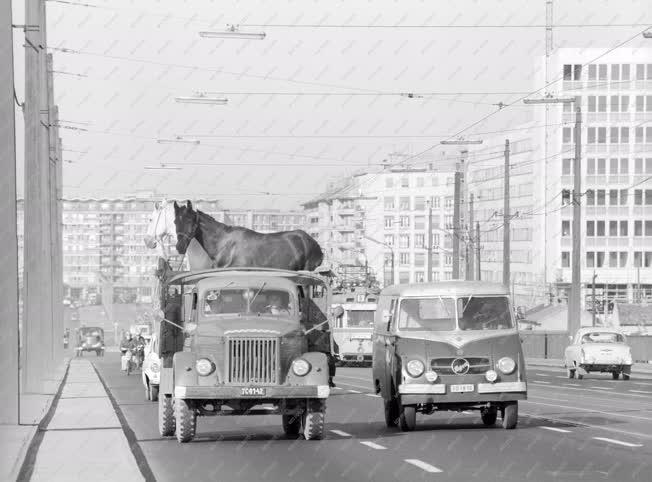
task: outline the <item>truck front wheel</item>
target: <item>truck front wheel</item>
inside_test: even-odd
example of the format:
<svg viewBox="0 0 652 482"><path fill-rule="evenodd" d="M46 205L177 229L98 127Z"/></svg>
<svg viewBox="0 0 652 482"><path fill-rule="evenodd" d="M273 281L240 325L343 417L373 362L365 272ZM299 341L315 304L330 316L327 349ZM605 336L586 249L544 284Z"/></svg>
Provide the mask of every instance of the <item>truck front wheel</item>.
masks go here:
<svg viewBox="0 0 652 482"><path fill-rule="evenodd" d="M175 428L176 428L173 399L172 396L164 395L159 398L158 416L159 420L159 432L161 436L171 436L175 434Z"/></svg>
<svg viewBox="0 0 652 482"><path fill-rule="evenodd" d="M302 427L304 438L307 440L319 440L323 438L325 415L325 401L319 399L315 400L307 400L306 409L302 415Z"/></svg>
<svg viewBox="0 0 652 482"><path fill-rule="evenodd" d="M176 437L179 443L185 443L190 441L195 437L197 413L191 401L183 399L175 399L174 404L174 411L176 426Z"/></svg>

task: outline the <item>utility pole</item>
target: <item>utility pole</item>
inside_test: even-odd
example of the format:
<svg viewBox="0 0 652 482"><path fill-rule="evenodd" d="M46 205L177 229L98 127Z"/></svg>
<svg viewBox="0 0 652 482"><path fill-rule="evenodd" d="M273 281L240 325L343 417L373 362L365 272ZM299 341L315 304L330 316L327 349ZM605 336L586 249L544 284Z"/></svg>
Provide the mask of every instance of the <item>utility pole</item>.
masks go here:
<svg viewBox="0 0 652 482"><path fill-rule="evenodd" d="M592 280L592 306L593 304L592 311L592 326L595 327L596 325L596 290L595 283L598 276L595 271L595 268L594 270Z"/></svg>
<svg viewBox="0 0 652 482"><path fill-rule="evenodd" d="M571 298L569 305L569 314L568 325L571 334L574 334L581 326L581 227L581 138L581 108L576 104L575 143L574 178L573 201L572 246L572 273Z"/></svg>
<svg viewBox="0 0 652 482"><path fill-rule="evenodd" d="M432 282L432 246L433 242L432 225L432 197L427 202L428 206L427 227L428 231L427 236L427 278L426 278L428 282Z"/></svg>
<svg viewBox="0 0 652 482"><path fill-rule="evenodd" d="M2 408L0 415L0 425L18 425L20 420L19 403L19 322L18 312L19 300L17 211L16 184L16 161L13 50L12 1L2 1L0 7L0 63L3 67L0 71L0 117L3 121L3 126L0 130L0 168L2 172L0 179L0 202L3 207L0 211L0 223L4 226L0 230L0 245L2 249L1 263L3 272L0 278L0 327L2 334L0 341L0 401Z"/></svg>
<svg viewBox="0 0 652 482"><path fill-rule="evenodd" d="M475 271L474 270L474 215L473 211L474 207L474 194L470 192L469 211L469 220L468 227L467 256L467 272L466 280L474 280Z"/></svg>
<svg viewBox="0 0 652 482"><path fill-rule="evenodd" d="M510 195L510 165L509 161L510 153L509 139L505 141L504 160L504 200L503 217L504 221L503 226L503 285L509 289L510 277Z"/></svg>
<svg viewBox="0 0 652 482"><path fill-rule="evenodd" d="M476 221L476 234L475 241L476 255L477 261L476 268L477 280L480 281L481 279L481 256L480 233L480 223Z"/></svg>
<svg viewBox="0 0 652 482"><path fill-rule="evenodd" d="M453 258L452 279L459 279L460 277L460 230L460 214L461 182L461 173L458 169L455 173L454 182L454 194L453 235Z"/></svg>

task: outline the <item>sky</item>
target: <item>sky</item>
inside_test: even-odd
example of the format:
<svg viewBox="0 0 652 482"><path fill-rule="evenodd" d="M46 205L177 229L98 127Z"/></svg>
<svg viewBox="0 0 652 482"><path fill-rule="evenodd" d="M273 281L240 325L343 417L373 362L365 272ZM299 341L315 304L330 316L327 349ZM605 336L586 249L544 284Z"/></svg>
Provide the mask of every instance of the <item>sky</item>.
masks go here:
<svg viewBox="0 0 652 482"><path fill-rule="evenodd" d="M497 103L509 104L536 88L540 59L545 53L545 0L344 1L310 0L236 1L126 0L48 0L48 50L54 54L55 100L59 107L64 154L64 197L116 197L151 192L157 196L220 199L226 208L294 208L326 189L329 182L363 169L377 169L382 161L420 163L441 159L443 150L439 142L461 133L468 138L513 127L532 119L535 112L520 102L478 122L498 109ZM652 13L646 0L555 0L554 9L553 47L611 48L652 24ZM230 24L239 25L239 30L267 34L262 40L200 38L199 31L223 31ZM15 73L17 98L24 99L24 55L20 30L14 30ZM227 105L195 105L175 102L175 96L193 96L197 91L229 99ZM22 173L22 113L17 113L18 171ZM157 140L178 137L199 140L199 144L159 144ZM14 0L14 23L24 23L24 3ZM640 35L624 46L631 48L650 46ZM147 170L162 164L175 170Z"/></svg>

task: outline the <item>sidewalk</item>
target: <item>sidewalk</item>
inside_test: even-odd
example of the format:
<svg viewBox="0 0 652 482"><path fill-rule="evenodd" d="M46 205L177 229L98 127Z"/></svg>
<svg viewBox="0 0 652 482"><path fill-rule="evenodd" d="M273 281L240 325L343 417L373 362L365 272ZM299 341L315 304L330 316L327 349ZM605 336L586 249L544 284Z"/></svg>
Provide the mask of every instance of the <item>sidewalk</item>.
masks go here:
<svg viewBox="0 0 652 482"><path fill-rule="evenodd" d="M68 358L55 370L50 379L45 380L41 393L20 393L20 425L0 425L0 480L16 480L31 443L37 433L39 424L48 413L65 374L68 364Z"/></svg>
<svg viewBox="0 0 652 482"><path fill-rule="evenodd" d="M27 476L31 472L31 481L115 480L126 481L144 481L135 459L111 402L91 363L83 359L73 359L70 363L68 374L60 397L54 401L56 408L52 417L36 436L40 444L33 444L27 456L27 464L34 463L22 474Z"/></svg>
<svg viewBox="0 0 652 482"><path fill-rule="evenodd" d="M564 368L563 359L553 359L531 358L526 358L526 362L527 366L542 366L560 368L560 369ZM632 367L632 373L637 373L652 374L652 364L638 363L634 363Z"/></svg>

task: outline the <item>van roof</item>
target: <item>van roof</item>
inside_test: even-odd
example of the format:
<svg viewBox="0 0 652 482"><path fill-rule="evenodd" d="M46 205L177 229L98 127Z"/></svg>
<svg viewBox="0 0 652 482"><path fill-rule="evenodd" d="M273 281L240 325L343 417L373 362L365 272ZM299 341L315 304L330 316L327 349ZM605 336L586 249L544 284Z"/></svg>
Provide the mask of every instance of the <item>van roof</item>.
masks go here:
<svg viewBox="0 0 652 482"><path fill-rule="evenodd" d="M469 295L477 296L482 295L510 295L509 289L498 283L491 283L479 281L467 281L458 280L452 281L426 283L418 283L394 285L384 288L381 292L381 296L395 296L412 297L421 296L444 295L460 296Z"/></svg>

